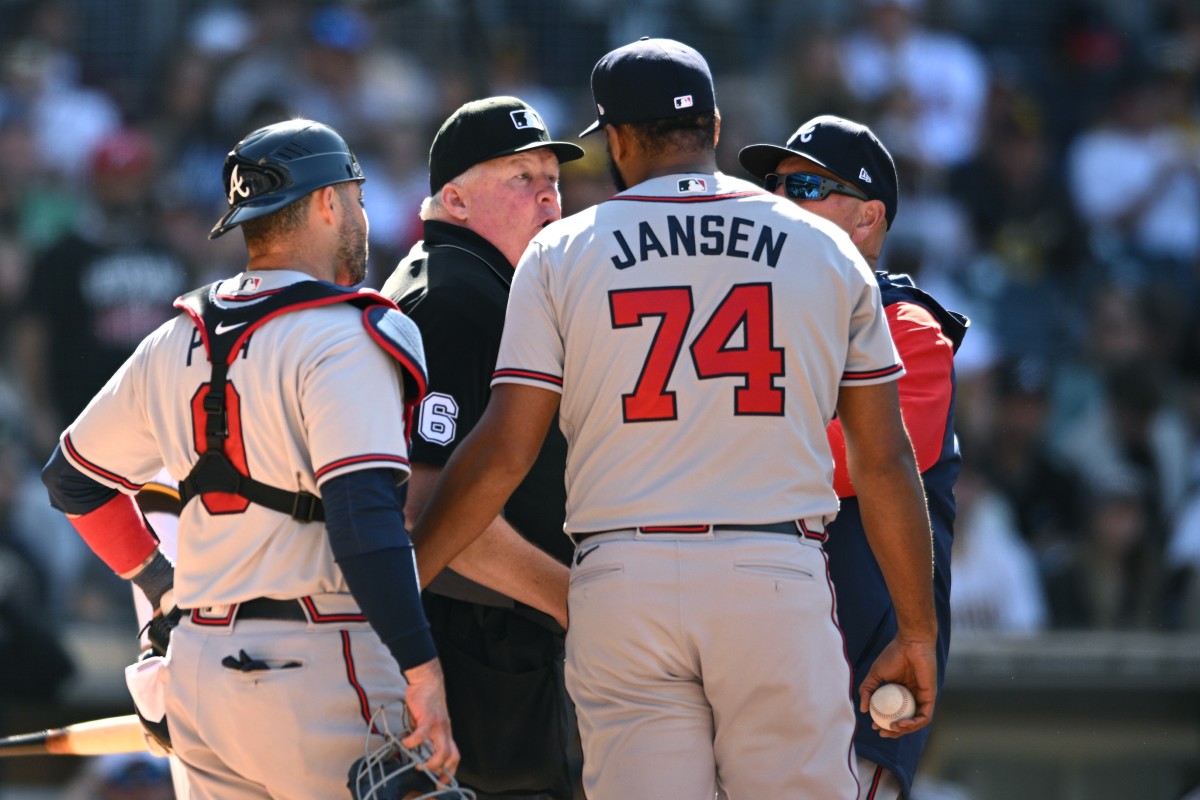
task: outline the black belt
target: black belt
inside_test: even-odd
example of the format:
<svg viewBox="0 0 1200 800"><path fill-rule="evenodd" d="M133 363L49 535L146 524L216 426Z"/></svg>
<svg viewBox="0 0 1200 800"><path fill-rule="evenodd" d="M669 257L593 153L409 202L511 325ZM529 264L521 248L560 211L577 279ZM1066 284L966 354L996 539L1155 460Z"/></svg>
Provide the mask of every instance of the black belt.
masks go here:
<svg viewBox="0 0 1200 800"><path fill-rule="evenodd" d="M307 621L308 618L299 600L283 600L267 598L257 598L237 604L237 619L247 620L251 619L264 620L291 621Z"/></svg>
<svg viewBox="0 0 1200 800"><path fill-rule="evenodd" d="M192 622L202 626L226 627L238 620L260 620L310 622L316 624L329 623L333 624L367 622L366 617L360 610L321 612L310 597L289 600L265 598L256 598L236 604L200 609L191 609L188 613Z"/></svg>
<svg viewBox="0 0 1200 800"><path fill-rule="evenodd" d="M768 533L798 536L809 531L802 531L802 526L794 520L774 523L756 524L732 524L665 526L648 526L611 529L574 534L574 540L579 543L590 537L614 532L634 530L642 534L705 534L711 532L732 531Z"/></svg>

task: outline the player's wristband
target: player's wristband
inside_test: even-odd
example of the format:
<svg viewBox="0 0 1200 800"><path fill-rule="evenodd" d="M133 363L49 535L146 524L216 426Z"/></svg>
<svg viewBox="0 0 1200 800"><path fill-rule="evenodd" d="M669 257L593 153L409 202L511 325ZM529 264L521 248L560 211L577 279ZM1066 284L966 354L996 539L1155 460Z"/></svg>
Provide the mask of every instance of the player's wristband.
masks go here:
<svg viewBox="0 0 1200 800"><path fill-rule="evenodd" d="M131 579L143 592L151 604L152 609L159 610L162 596L173 587L174 571L174 565L161 551L157 551L152 560L135 575ZM161 609L165 612L170 609Z"/></svg>
<svg viewBox="0 0 1200 800"><path fill-rule="evenodd" d="M120 494L93 511L81 515L69 517L71 524L101 560L118 574L123 575L141 566L157 547L158 543L131 496Z"/></svg>

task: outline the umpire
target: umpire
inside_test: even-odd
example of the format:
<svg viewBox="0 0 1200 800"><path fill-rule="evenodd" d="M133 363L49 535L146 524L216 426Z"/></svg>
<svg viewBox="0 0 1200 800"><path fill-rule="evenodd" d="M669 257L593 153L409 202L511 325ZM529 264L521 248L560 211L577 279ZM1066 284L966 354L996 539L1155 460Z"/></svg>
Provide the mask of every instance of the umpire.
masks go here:
<svg viewBox="0 0 1200 800"><path fill-rule="evenodd" d="M580 158L585 152L574 144L552 141L537 111L515 97L493 97L464 104L445 121L432 142L429 158L431 196L422 203L423 236L386 282L382 291L419 325L425 341L430 377L429 392L422 404L411 450L413 466L406 516L415 522L449 456L477 423L488 403L513 271L524 249L540 229L561 217L558 177L560 163ZM462 757L457 777L485 797L571 798L573 794L567 752L573 737L572 715L563 683L563 624L542 612L565 607L566 566L573 548L564 533L566 441L555 425L528 476L484 535L432 583L423 598L445 673L450 713Z"/></svg>

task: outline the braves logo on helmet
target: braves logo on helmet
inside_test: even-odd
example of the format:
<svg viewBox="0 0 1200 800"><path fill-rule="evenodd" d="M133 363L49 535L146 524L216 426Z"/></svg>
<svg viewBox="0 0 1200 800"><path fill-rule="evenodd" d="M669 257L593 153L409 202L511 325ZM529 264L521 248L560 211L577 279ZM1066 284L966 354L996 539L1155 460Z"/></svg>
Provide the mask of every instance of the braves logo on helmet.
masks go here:
<svg viewBox="0 0 1200 800"><path fill-rule="evenodd" d="M237 197L246 198L250 196L251 192L251 188L245 185L245 183L239 175L239 165L235 164L232 170L230 180L230 188L228 200L230 205L235 204Z"/></svg>

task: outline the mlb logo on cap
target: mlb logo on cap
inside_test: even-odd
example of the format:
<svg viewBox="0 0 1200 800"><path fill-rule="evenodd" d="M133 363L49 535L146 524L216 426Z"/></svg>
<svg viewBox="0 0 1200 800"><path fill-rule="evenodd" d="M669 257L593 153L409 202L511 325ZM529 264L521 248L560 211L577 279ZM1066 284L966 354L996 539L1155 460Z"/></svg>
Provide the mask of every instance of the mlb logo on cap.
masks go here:
<svg viewBox="0 0 1200 800"><path fill-rule="evenodd" d="M705 59L694 49L680 42L668 39L643 37L637 41L611 51L596 63L591 76L592 92L599 118L579 135L585 136L598 130L603 126L645 122L707 113L717 109L711 72Z"/></svg>
<svg viewBox="0 0 1200 800"><path fill-rule="evenodd" d="M522 110L515 110L509 113L517 130L530 128L540 130L546 130L545 126L540 117L536 112L531 109L526 109Z"/></svg>

